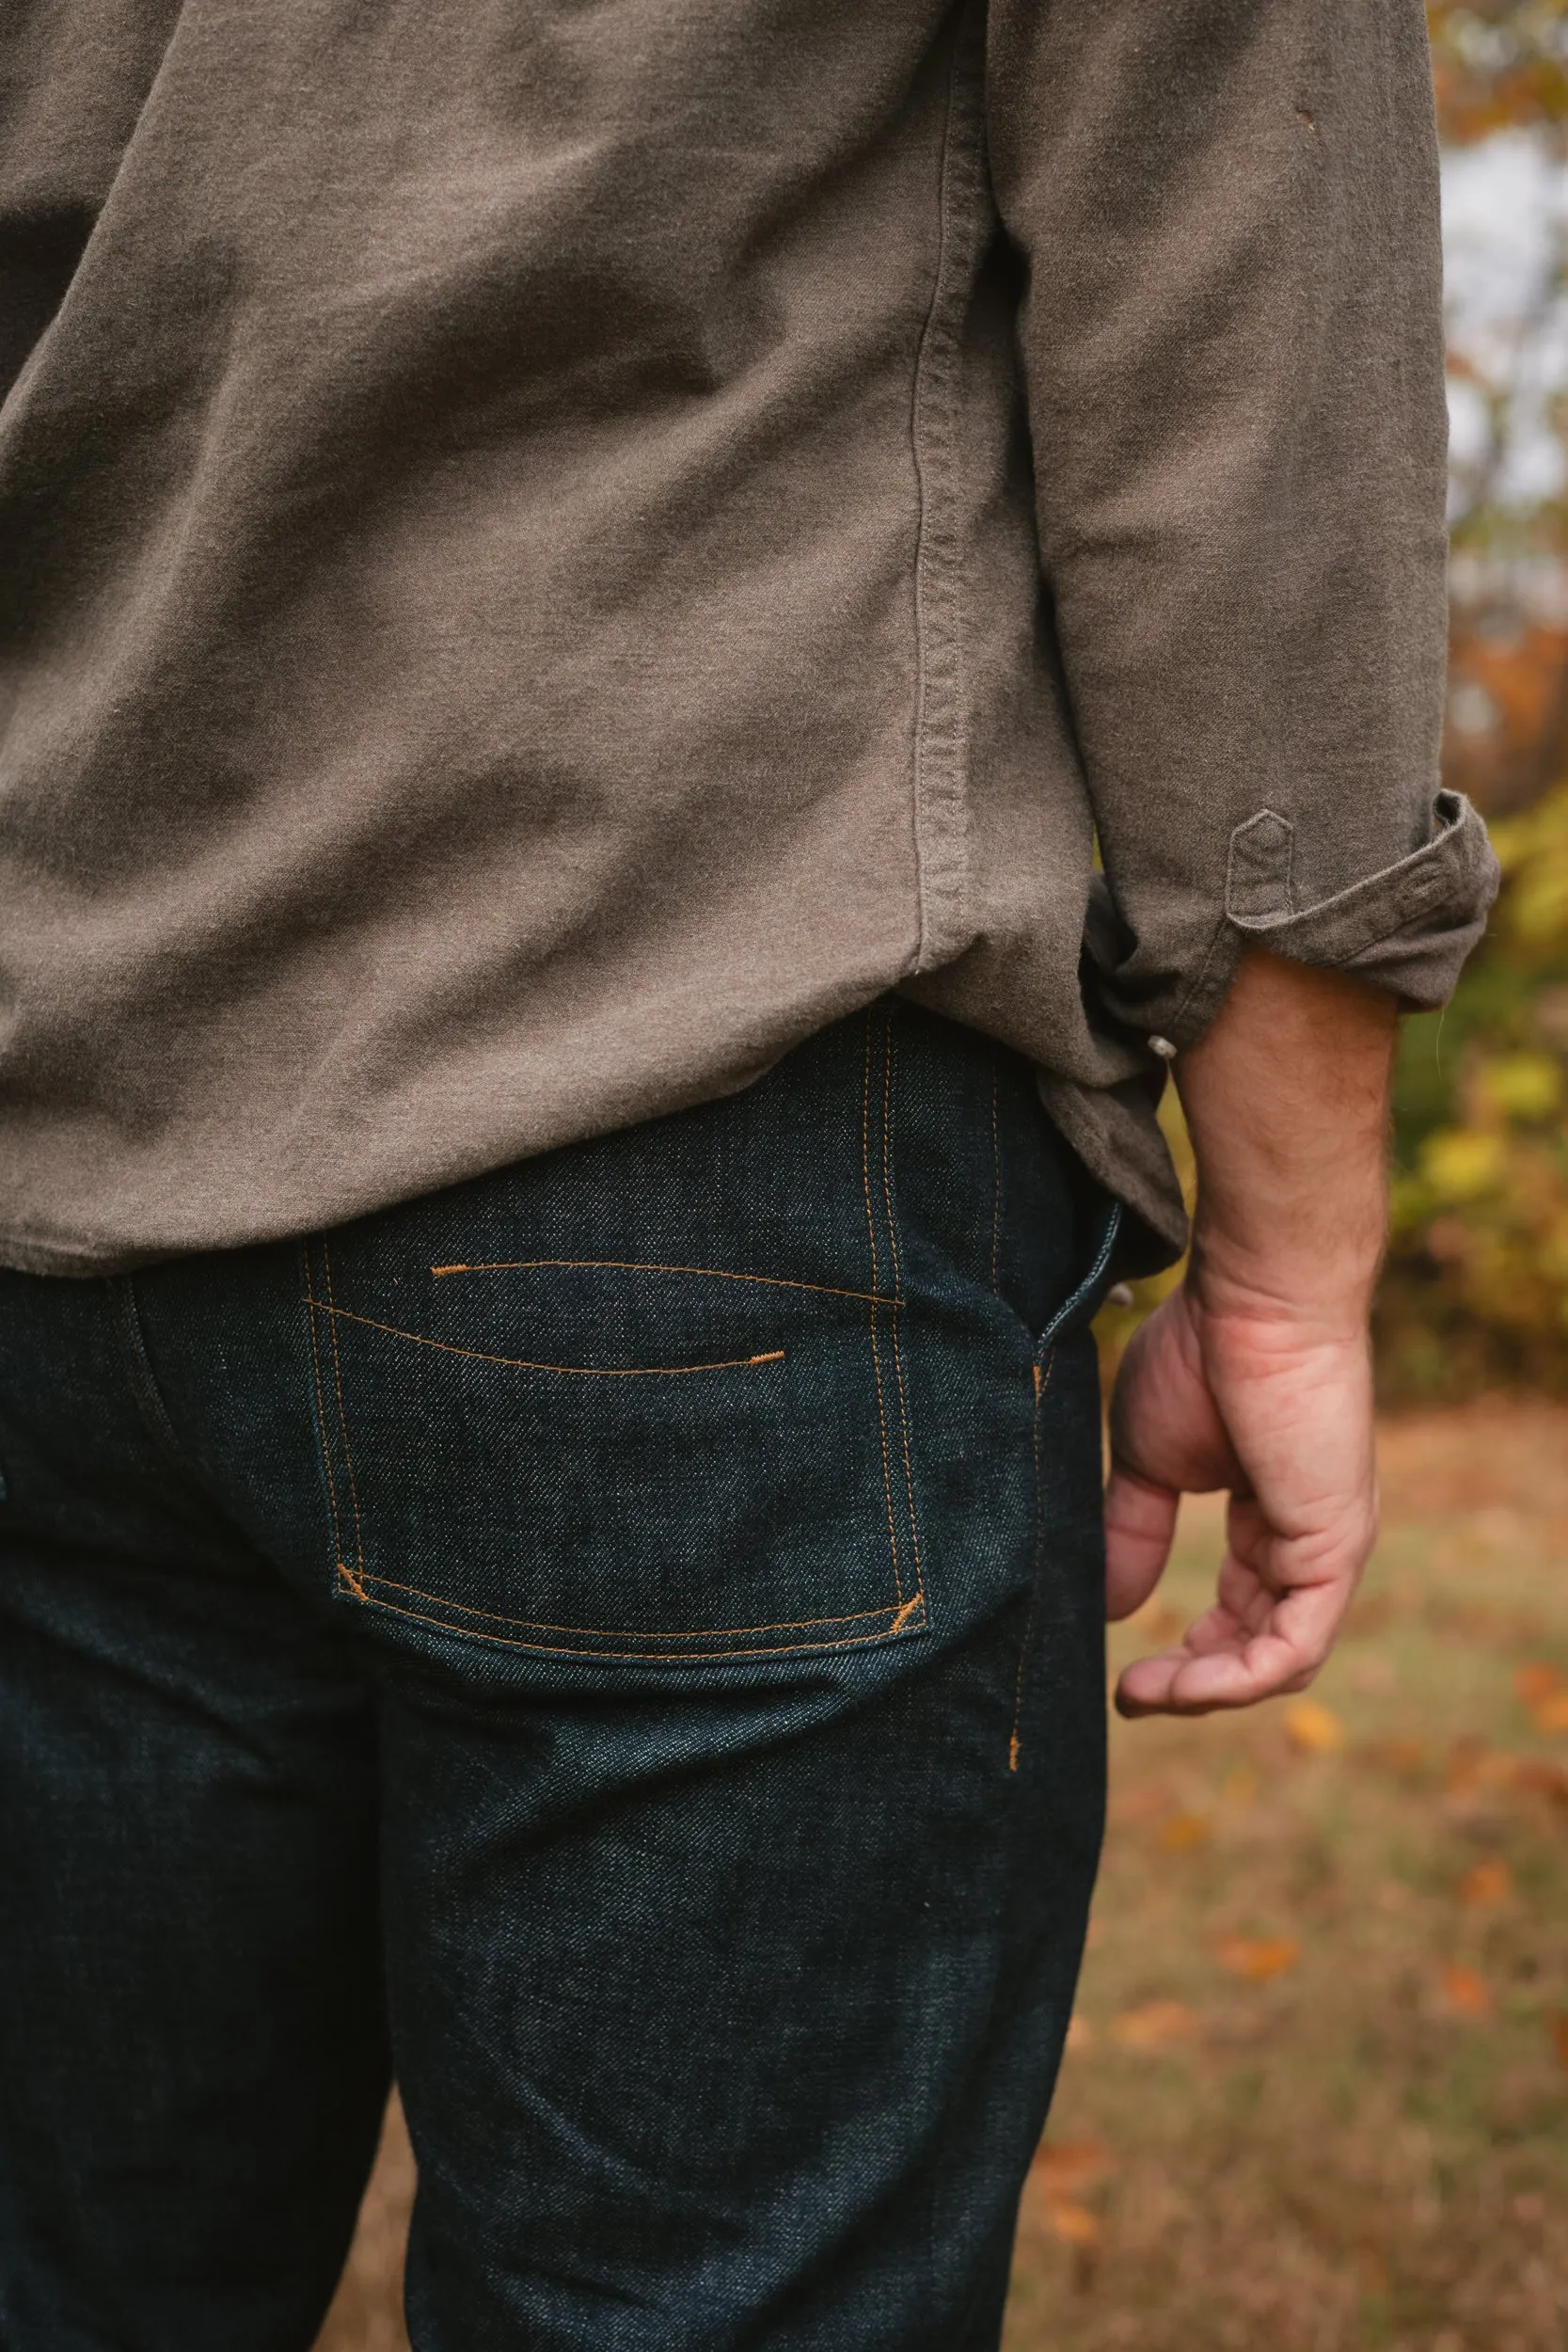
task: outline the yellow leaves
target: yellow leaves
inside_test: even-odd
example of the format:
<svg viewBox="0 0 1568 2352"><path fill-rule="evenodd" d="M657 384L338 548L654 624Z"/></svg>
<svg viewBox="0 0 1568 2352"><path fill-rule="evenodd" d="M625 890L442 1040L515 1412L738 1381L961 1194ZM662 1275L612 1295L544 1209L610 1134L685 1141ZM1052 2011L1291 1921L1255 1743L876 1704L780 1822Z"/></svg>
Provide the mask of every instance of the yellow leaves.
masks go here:
<svg viewBox="0 0 1568 2352"><path fill-rule="evenodd" d="M1446 1127L1427 1136L1420 1148L1420 1170L1433 1195L1441 1202L1472 1203L1496 1189L1503 1177L1506 1161L1506 1138L1497 1131Z"/></svg>
<svg viewBox="0 0 1568 2352"><path fill-rule="evenodd" d="M1505 1901L1513 1890L1513 1878L1507 1864L1498 1856L1488 1856L1476 1863L1460 1880L1457 1890L1460 1901L1470 1908L1492 1908Z"/></svg>
<svg viewBox="0 0 1568 2352"><path fill-rule="evenodd" d="M1201 2021L1195 2010L1175 1999L1155 1999L1120 2013L1111 2022L1111 2037L1124 2047L1148 2052L1195 2039L1201 2030Z"/></svg>
<svg viewBox="0 0 1568 2352"><path fill-rule="evenodd" d="M1516 1053L1491 1059L1483 1067L1478 1084L1487 1105L1505 1118L1536 1124L1554 1116L1563 1101L1562 1066L1554 1058L1542 1053Z"/></svg>
<svg viewBox="0 0 1568 2352"><path fill-rule="evenodd" d="M1455 2016L1473 2021L1489 2017L1492 2012L1492 1996L1484 1979L1473 1968L1465 1963L1449 1963L1441 1971L1440 1988L1443 2006Z"/></svg>
<svg viewBox="0 0 1568 2352"><path fill-rule="evenodd" d="M1531 1710L1532 1720L1538 1731L1557 1735L1568 1733L1568 1691L1560 1691L1551 1694L1537 1704Z"/></svg>
<svg viewBox="0 0 1568 2352"><path fill-rule="evenodd" d="M1338 1717L1319 1702L1305 1697L1287 1708L1285 1719L1287 1735L1292 1744L1304 1753L1324 1755L1338 1752L1344 1744L1344 1728Z"/></svg>
<svg viewBox="0 0 1568 2352"><path fill-rule="evenodd" d="M1254 1938L1234 1935L1218 1938L1215 1948L1223 1967L1252 1983L1265 1983L1292 1971L1300 1961L1301 1945L1298 1937Z"/></svg>

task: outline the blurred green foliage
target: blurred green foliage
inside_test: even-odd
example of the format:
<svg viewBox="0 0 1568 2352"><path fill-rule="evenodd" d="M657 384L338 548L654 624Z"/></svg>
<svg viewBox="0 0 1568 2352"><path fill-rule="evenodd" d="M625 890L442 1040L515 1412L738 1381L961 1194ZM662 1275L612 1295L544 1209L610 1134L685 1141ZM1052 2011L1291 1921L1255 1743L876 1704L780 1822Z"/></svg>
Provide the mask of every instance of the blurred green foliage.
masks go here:
<svg viewBox="0 0 1568 2352"><path fill-rule="evenodd" d="M1568 1092L1568 785L1560 785L1532 807L1492 826L1505 881L1493 923L1446 1013L1414 1017L1404 1026L1397 1078L1392 1243L1377 1314L1384 1391L1396 1400L1461 1395L1497 1382L1568 1388L1568 1136L1563 1113Z"/></svg>
<svg viewBox="0 0 1568 2352"><path fill-rule="evenodd" d="M1568 783L1522 814L1494 823L1492 831L1505 877L1490 929L1445 1012L1412 1017L1403 1025L1396 1079L1391 1243L1375 1317L1381 1394L1390 1404L1458 1399L1504 1385L1568 1391ZM1129 1304L1108 1306L1097 1326L1108 1375L1139 1320L1181 1279L1179 1268L1134 1286ZM1173 1089L1161 1116L1190 1200L1193 1187L1192 1154Z"/></svg>

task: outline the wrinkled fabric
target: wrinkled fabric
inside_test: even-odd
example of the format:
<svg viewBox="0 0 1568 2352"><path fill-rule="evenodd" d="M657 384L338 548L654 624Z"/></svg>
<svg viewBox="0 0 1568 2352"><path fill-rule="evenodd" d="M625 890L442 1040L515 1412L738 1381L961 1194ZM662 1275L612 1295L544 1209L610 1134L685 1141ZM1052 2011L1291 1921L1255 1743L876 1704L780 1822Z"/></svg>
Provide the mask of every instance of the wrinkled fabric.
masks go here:
<svg viewBox="0 0 1568 2352"><path fill-rule="evenodd" d="M1251 938L1433 1005L1448 993L1495 884L1479 820L1435 783L1444 630L1444 420L1434 128L1419 0L607 0L400 1L10 0L0 34L0 1253L19 1267L79 1271L301 1232L746 1085L804 1036L897 986L1029 1056L1063 1134L1136 1213L1130 1264L1180 1247L1181 1203L1152 1117L1161 1069L1147 1041L1200 1036Z"/></svg>

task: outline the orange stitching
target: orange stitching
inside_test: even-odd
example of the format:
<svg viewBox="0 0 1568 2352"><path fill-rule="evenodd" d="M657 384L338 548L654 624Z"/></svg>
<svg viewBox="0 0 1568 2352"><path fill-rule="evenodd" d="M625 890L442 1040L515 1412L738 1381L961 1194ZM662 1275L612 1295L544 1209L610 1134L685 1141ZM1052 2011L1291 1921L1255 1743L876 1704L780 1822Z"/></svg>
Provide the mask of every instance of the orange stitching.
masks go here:
<svg viewBox="0 0 1568 2352"><path fill-rule="evenodd" d="M625 1628L599 1629L513 1618L505 1614L477 1608L372 1572L368 1576L369 1583L408 1593L440 1607L530 1630L568 1633L587 1638L629 1638L677 1641L731 1638L861 1622L890 1614L888 1606L814 1620L785 1621L752 1627L695 1629L689 1631L656 1628L641 1635ZM895 1618L900 1624L921 1604L919 1596Z"/></svg>
<svg viewBox="0 0 1568 2352"><path fill-rule="evenodd" d="M371 1597L367 1591L364 1577L341 1559L337 1564L341 1581L360 1602L368 1604Z"/></svg>
<svg viewBox="0 0 1568 2352"><path fill-rule="evenodd" d="M999 1295L999 1234L1001 1194L1001 1170L998 1122L998 1069L994 1047L991 1057L990 1122L993 1158L993 1212L991 1244L991 1284L993 1295Z"/></svg>
<svg viewBox="0 0 1568 2352"><path fill-rule="evenodd" d="M683 1375L757 1366L784 1360L785 1351L781 1349L740 1359L672 1367L585 1367L508 1359L420 1335L312 1299L308 1302L333 1315L406 1341L473 1360L481 1360L506 1368L526 1369L579 1376L626 1377L639 1376L679 1376Z"/></svg>
<svg viewBox="0 0 1568 2352"><path fill-rule="evenodd" d="M356 1554L361 1574L364 1568L363 1534L356 1476L353 1464L342 1390L341 1360L335 1321L330 1325L335 1378L341 1427L348 1473L355 1523ZM328 1245L324 1235L322 1244L324 1270L328 1299L325 1311L335 1315L338 1311L331 1303L333 1295ZM310 1299L311 1306L319 1303Z"/></svg>
<svg viewBox="0 0 1568 2352"><path fill-rule="evenodd" d="M1040 1483L1039 1420L1040 1402L1053 1368L1055 1350L1053 1346L1047 1359L1043 1379L1037 1360L1033 1366L1035 1403L1033 1425L1033 1449L1035 1489L1035 1546L1034 1573L1015 1689L1015 1708L1009 1745L1009 1772L1016 1772L1021 1750L1021 1721L1025 1669L1037 1600L1043 1540L1042 1502Z"/></svg>
<svg viewBox="0 0 1568 2352"><path fill-rule="evenodd" d="M882 1304L894 1303L877 1294L781 1278L768 1278L720 1269L673 1265L649 1262L546 1260L434 1265L429 1270L433 1277L508 1271L552 1270L593 1270L644 1271L745 1282Z"/></svg>
<svg viewBox="0 0 1568 2352"><path fill-rule="evenodd" d="M814 1645L784 1645L741 1651L724 1650L696 1655L674 1653L575 1651L557 1645L511 1641L475 1629L453 1627L439 1620L384 1603L373 1604L389 1613L457 1636L539 1654L578 1658L587 1662L673 1663L705 1663L729 1659L748 1659L789 1655L806 1645L821 1652L892 1639L895 1628L882 1634Z"/></svg>
<svg viewBox="0 0 1568 2352"><path fill-rule="evenodd" d="M879 1288L879 1274L871 1198L869 1165L869 1122L872 1017L868 1009L863 1093L863 1179L872 1265L873 1294L870 1308L870 1332L879 1411L884 1486L895 1589L900 1604L903 1600L897 1537L893 1505L888 1451L886 1415L877 1327L877 1293Z"/></svg>
<svg viewBox="0 0 1568 2352"><path fill-rule="evenodd" d="M887 1018L882 1149L882 1172L890 1247L893 1260L895 1303L892 1315L892 1340L899 1398L901 1432L911 1530L915 1563L917 1586L923 1586L923 1570L913 1493L906 1390L898 1335L898 1300L901 1295L901 1274L899 1266L895 1222L892 1204L889 1165L891 1109L891 1082L894 1059L893 1014L891 1009Z"/></svg>
<svg viewBox="0 0 1568 2352"><path fill-rule="evenodd" d="M324 1466L325 1470L330 1511L333 1524L335 1554L341 1554L343 1549L325 1415L317 1332L313 1309L308 1316ZM312 1279L307 1241L300 1246L308 1287ZM309 1305L310 1295L309 1286L303 1296Z"/></svg>

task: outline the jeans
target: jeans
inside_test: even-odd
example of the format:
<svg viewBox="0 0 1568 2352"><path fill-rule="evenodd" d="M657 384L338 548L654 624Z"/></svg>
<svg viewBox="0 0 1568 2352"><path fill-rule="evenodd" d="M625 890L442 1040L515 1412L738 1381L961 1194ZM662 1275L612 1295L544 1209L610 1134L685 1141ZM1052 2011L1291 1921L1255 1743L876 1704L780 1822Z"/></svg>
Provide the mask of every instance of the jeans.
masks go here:
<svg viewBox="0 0 1568 2352"><path fill-rule="evenodd" d="M804 1044L747 1092L514 1167L305 1241L168 1262L107 1280L0 1277L0 2343L7 2352L307 2352L335 2284L395 2068L420 2166L407 2309L420 2352L980 2352L998 2344L1018 2195L1044 2119L1069 2011L1101 1830L1104 1709L1098 1383L1089 1332L1116 1216L1053 1133L1022 1061L975 1034L889 999Z"/></svg>

